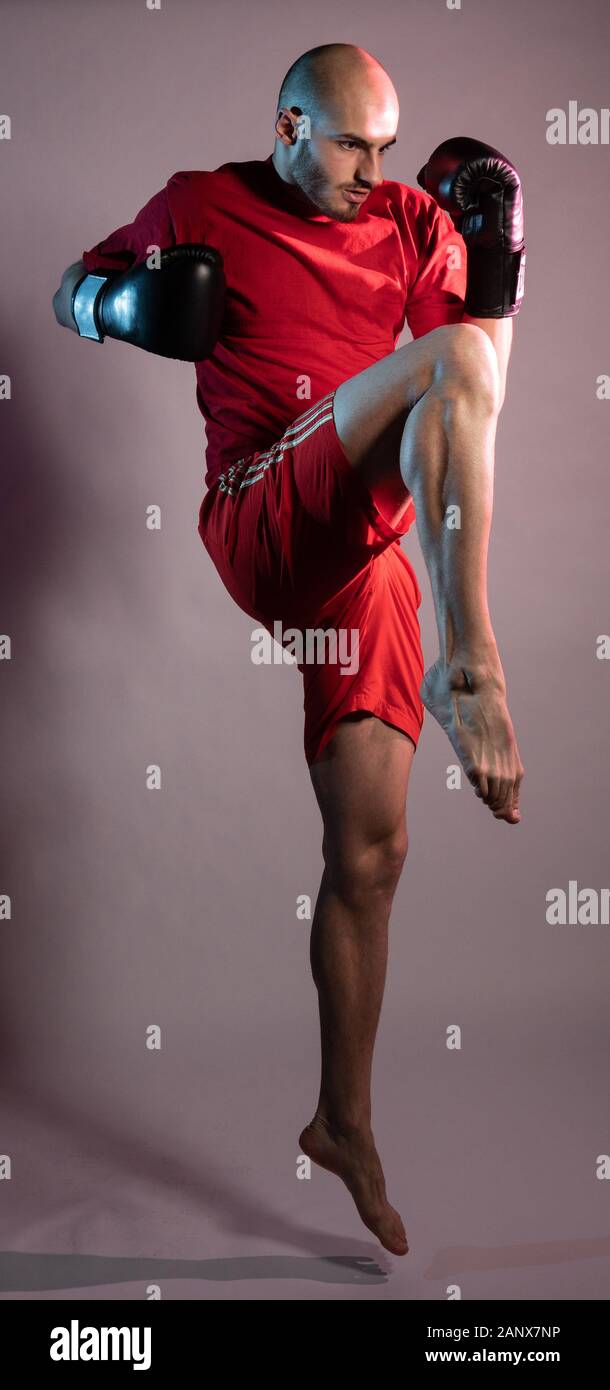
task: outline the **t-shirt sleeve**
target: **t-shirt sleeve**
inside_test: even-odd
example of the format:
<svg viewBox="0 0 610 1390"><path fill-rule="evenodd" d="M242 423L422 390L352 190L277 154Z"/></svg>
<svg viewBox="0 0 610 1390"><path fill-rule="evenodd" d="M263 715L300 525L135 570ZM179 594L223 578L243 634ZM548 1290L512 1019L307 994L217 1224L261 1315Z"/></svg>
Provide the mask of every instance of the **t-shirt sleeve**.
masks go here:
<svg viewBox="0 0 610 1390"><path fill-rule="evenodd" d="M420 337L437 327L460 322L463 316L466 287L466 249L462 236L456 229L448 213L441 209L432 198L427 198L417 220L419 239L417 272L408 292L406 308L406 320L414 338Z"/></svg>
<svg viewBox="0 0 610 1390"><path fill-rule="evenodd" d="M90 249L83 252L81 258L89 272L101 270L125 270L144 260L152 247L168 248L176 245L176 237L166 187L152 196L136 215L133 221L112 232Z"/></svg>

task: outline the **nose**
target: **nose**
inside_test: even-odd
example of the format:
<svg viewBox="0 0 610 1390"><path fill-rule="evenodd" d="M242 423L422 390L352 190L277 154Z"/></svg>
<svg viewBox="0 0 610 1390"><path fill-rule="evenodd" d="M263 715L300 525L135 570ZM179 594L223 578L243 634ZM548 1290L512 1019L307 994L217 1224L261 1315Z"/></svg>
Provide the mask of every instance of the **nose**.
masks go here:
<svg viewBox="0 0 610 1390"><path fill-rule="evenodd" d="M360 156L356 173L356 178L367 184L372 188L376 187L382 181L381 162L379 154L373 151L368 152L360 151Z"/></svg>

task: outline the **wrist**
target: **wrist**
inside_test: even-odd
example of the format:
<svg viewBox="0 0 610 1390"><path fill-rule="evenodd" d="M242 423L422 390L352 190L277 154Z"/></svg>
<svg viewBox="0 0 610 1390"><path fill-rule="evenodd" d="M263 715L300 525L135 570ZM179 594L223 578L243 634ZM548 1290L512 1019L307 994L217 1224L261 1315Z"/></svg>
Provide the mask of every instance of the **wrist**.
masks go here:
<svg viewBox="0 0 610 1390"><path fill-rule="evenodd" d="M524 247L512 252L501 247L491 249L475 245L467 248L467 281L464 311L471 316L479 318L499 318L514 317L519 311L523 297L526 255Z"/></svg>
<svg viewBox="0 0 610 1390"><path fill-rule="evenodd" d="M89 272L85 272L73 285L71 300L71 311L78 335L102 343L104 336L102 329L99 311L102 295L109 278L108 273Z"/></svg>

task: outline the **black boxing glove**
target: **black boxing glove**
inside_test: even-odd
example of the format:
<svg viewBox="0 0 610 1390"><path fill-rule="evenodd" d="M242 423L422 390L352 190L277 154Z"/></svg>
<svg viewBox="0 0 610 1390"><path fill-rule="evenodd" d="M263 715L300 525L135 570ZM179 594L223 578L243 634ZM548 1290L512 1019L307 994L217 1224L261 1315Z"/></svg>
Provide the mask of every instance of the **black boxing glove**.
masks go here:
<svg viewBox="0 0 610 1390"><path fill-rule="evenodd" d="M520 178L510 161L497 150L469 137L456 137L440 144L417 176L418 183L450 214L467 247L467 280L465 312L472 317L502 318L518 314L524 294L525 254L523 204Z"/></svg>
<svg viewBox="0 0 610 1390"><path fill-rule="evenodd" d="M225 285L222 258L215 249L201 244L185 244L160 251L160 267L150 269L145 262L122 272L91 272L82 277L72 290L71 310L79 335L101 342L107 336L122 340L161 356L191 362L201 360L210 355L218 338L225 300Z"/></svg>

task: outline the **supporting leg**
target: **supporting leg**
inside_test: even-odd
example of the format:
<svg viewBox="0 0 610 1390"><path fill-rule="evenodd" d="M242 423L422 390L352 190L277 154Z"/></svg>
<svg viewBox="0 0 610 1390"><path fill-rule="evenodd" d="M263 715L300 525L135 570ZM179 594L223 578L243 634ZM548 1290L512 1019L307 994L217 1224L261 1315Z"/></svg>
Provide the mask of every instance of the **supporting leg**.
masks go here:
<svg viewBox="0 0 610 1390"><path fill-rule="evenodd" d="M407 785L414 749L411 739L371 715L355 721L343 720L320 763L312 765L311 774L324 822L324 870L311 933L311 967L318 993L321 1034L321 1085L316 1115L300 1136L301 1151L345 1180L363 1221L394 1254L406 1254L408 1247L401 1218L387 1200L384 1177L371 1126L371 1079L373 1052L385 984L388 948L388 924L393 897L407 851L405 811Z"/></svg>

